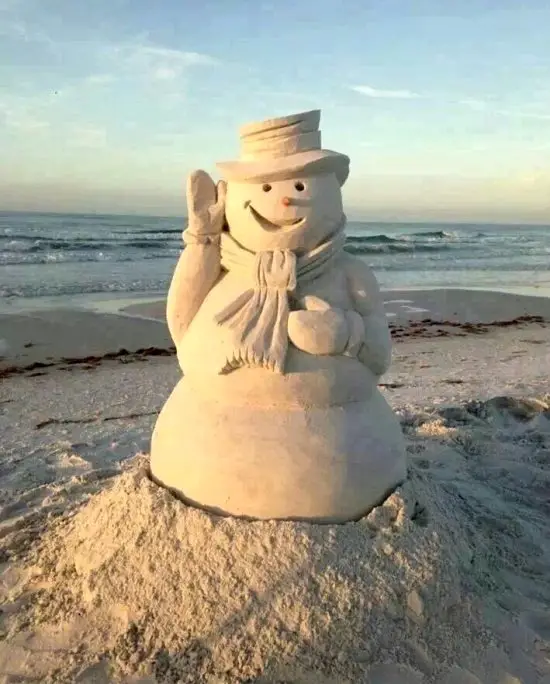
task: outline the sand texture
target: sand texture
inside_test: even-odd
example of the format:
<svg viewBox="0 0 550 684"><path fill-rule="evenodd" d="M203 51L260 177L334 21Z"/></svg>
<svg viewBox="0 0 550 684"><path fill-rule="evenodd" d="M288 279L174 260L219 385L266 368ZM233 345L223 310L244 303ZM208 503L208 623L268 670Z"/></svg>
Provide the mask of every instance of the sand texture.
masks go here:
<svg viewBox="0 0 550 684"><path fill-rule="evenodd" d="M288 522L244 522L188 508L147 478L147 454L152 424L179 374L174 358L152 358L128 364L110 358L89 368L74 366L70 374L52 366L38 376L25 372L0 379L0 558L2 574L0 578L0 682L81 682L262 684L542 684L550 679L550 335L543 324L435 340L409 338L396 342L392 367L380 386L401 420L409 458L409 480L383 504L357 523L320 526Z"/></svg>
<svg viewBox="0 0 550 684"><path fill-rule="evenodd" d="M508 668L504 653L490 648L492 641L470 592L490 589L490 566L499 559L469 541L469 523L457 494L429 484L421 469L412 469L411 482L359 523L335 526L269 522L244 523L235 519L215 518L185 506L151 483L139 462L75 516L50 531L38 551L31 555L30 576L41 587L31 604L23 603L10 629L15 633L30 622L41 634L31 639L29 647L68 636L69 655L60 668L56 657L46 672L47 659L42 655L35 671L56 681L74 681L92 654L112 665L113 675L152 674L160 681L256 681L261 675L269 681L299 681L301 677L331 677L337 681L359 681L371 662L390 661L432 676L456 662L484 676L490 667ZM86 651L77 648L85 635ZM444 514L448 509L456 511L452 519Z"/></svg>

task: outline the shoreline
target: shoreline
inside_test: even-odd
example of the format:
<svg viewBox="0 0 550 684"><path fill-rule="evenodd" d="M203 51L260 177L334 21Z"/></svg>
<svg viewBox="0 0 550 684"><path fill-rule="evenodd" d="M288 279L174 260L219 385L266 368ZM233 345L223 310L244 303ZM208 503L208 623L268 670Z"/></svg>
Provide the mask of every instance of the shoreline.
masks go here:
<svg viewBox="0 0 550 684"><path fill-rule="evenodd" d="M25 297L11 297L0 300L0 315L13 315L61 309L92 311L98 313L117 313L125 316L126 308L151 304L166 300L166 290L152 291L84 293L72 295ZM417 293L450 291L459 292L517 296L539 299L550 299L550 280L548 286L512 286L508 287L470 286L439 286L380 288L384 298L400 293L409 295ZM133 312L132 316L139 315Z"/></svg>
<svg viewBox="0 0 550 684"><path fill-rule="evenodd" d="M0 377L23 373L41 374L54 367L68 370L75 366L93 368L103 362L115 360L124 363L143 361L150 357L175 355L175 349L164 320L165 300L157 299L130 304L125 300L111 301L110 311L97 311L74 308L42 310L0 315ZM383 292L390 331L395 342L402 342L408 339L465 337L469 335L486 335L504 328L546 327L550 322L550 298L524 296L473 290L395 290Z"/></svg>

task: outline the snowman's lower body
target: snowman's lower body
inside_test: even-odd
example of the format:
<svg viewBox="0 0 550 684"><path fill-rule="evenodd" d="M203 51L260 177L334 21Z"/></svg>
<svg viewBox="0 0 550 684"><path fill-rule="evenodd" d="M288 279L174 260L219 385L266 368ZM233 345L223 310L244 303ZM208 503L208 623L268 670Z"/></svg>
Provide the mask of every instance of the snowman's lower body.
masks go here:
<svg viewBox="0 0 550 684"><path fill-rule="evenodd" d="M366 398L336 405L314 406L249 405L217 400L215 393L209 398L184 377L180 380L160 413L153 433L151 449L151 475L157 483L169 489L186 502L222 514L261 519L299 519L323 522L339 522L356 519L384 500L406 478L405 449L399 422L374 384Z"/></svg>

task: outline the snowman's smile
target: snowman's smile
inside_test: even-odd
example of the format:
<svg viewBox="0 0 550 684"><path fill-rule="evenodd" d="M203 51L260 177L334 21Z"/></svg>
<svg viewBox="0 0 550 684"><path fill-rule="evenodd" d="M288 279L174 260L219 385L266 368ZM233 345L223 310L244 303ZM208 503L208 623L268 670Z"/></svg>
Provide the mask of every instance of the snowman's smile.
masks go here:
<svg viewBox="0 0 550 684"><path fill-rule="evenodd" d="M304 222L306 218L290 219L277 219L277 222L269 220L263 216L257 211L254 208L249 202L248 207L252 215L264 230L280 230L281 228L292 227L296 227Z"/></svg>

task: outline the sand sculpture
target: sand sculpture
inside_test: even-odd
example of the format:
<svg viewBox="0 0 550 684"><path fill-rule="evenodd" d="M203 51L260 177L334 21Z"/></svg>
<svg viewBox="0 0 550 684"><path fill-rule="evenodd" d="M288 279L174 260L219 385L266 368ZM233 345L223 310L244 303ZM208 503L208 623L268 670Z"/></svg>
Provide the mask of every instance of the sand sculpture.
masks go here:
<svg viewBox="0 0 550 684"><path fill-rule="evenodd" d="M391 341L378 284L368 265L343 250L345 221L341 191L349 171L349 157L321 148L318 110L243 126L240 132L241 159L217 165L224 179L217 186L204 171L193 172L188 181L188 226L183 235L186 246L175 269L168 296L167 319L183 375L160 412L151 441L151 472L153 479L190 503L215 512L258 519L297 519L338 522L356 519L383 500L406 477L405 452L399 422L377 388L377 381L390 364Z"/></svg>

